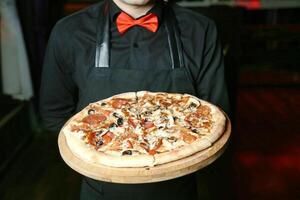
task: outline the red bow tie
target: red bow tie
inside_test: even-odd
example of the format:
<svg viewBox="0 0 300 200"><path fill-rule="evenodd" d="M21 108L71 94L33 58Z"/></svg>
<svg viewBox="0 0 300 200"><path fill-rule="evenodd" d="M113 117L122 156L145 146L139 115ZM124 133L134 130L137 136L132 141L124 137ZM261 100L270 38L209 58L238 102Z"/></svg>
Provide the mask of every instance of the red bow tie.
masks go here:
<svg viewBox="0 0 300 200"><path fill-rule="evenodd" d="M158 28L158 18L155 14L151 13L141 18L137 19L136 20L131 17L125 13L123 12L121 12L117 18L116 22L117 24L118 31L122 34L124 34L127 30L133 26L138 25L143 27L147 29L152 32L156 32Z"/></svg>

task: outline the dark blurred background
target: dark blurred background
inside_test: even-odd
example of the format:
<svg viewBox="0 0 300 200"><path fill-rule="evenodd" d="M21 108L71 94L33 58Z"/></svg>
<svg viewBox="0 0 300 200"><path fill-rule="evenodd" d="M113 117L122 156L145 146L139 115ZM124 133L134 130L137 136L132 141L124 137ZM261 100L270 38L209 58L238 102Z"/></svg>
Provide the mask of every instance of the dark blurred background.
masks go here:
<svg viewBox="0 0 300 200"><path fill-rule="evenodd" d="M200 177L206 177L206 181L198 183L202 192L200 199L300 199L300 57L300 0L204 0L200 1L184 1L178 3L214 19L218 26L225 56L226 74L232 107L233 131L229 147L224 155L214 163L200 172ZM59 154L57 144L57 135L50 134L44 131L40 124L37 107L43 58L49 34L55 23L61 18L99 1L93 0L16 0L15 10L21 26L27 54L34 95L30 100L26 99L17 100L4 92L0 93L0 199L6 200L13 199L51 200L56 199L78 199L81 178L79 174L70 169L62 160ZM5 5L13 6L13 0L1 0L2 10ZM4 18L1 14L1 30L4 26L3 22ZM5 75L2 70L2 80Z"/></svg>

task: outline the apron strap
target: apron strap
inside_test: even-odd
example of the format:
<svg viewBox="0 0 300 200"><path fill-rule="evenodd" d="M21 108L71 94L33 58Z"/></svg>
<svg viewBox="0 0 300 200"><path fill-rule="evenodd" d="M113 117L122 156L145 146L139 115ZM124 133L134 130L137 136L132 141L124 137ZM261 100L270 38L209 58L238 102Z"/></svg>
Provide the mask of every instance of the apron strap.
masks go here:
<svg viewBox="0 0 300 200"><path fill-rule="evenodd" d="M177 19L172 7L171 3L168 3L171 5L165 6L164 7L164 12L166 13L165 15L167 19L165 24L167 32L169 32L168 36L171 55L172 56L173 56L172 62L172 66L174 66L174 68L185 68L187 72L187 74L190 80L193 84L194 86L194 80L191 69L190 70L189 66L186 66L184 62L183 52L183 48L182 43L180 37L180 32Z"/></svg>
<svg viewBox="0 0 300 200"><path fill-rule="evenodd" d="M110 29L109 20L109 5L108 1L105 1L104 4L103 8L99 13L99 14L97 22L97 30L96 47L95 66L96 67L109 67L109 54L110 42L109 33Z"/></svg>
<svg viewBox="0 0 300 200"><path fill-rule="evenodd" d="M168 41L170 50L170 54L172 63L172 68L180 68L184 67L183 57L181 40L180 39L180 35L176 20L175 15L171 6L164 6L164 13L165 21L164 26L167 33Z"/></svg>

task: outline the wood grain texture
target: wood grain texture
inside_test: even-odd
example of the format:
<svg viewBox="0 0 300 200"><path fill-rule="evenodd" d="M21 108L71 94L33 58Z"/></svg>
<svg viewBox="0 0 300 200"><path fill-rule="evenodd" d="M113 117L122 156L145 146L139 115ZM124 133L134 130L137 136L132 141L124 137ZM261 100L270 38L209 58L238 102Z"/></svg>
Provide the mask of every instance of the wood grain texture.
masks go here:
<svg viewBox="0 0 300 200"><path fill-rule="evenodd" d="M156 182L168 180L183 176L192 173L205 167L215 161L224 151L230 135L231 131L231 124L229 119L227 118L226 130L220 139L213 144L210 148L206 149L186 158L176 161L152 167L132 168L119 168L111 167L103 165L98 165L90 163L87 163L77 157L72 153L68 147L64 134L62 133L59 134L58 141L59 150L62 157L66 164L79 173L86 176L94 179L108 182L119 183L126 183L131 184Z"/></svg>

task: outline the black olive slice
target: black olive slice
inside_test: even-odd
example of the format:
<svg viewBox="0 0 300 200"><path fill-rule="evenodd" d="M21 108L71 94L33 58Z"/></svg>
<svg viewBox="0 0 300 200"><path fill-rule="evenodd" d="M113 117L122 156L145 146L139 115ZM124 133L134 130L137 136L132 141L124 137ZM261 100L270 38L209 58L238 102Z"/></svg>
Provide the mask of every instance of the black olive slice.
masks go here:
<svg viewBox="0 0 300 200"><path fill-rule="evenodd" d="M103 102L102 104L101 102L101 106L103 106L107 105L107 104Z"/></svg>
<svg viewBox="0 0 300 200"><path fill-rule="evenodd" d="M132 155L132 151L130 150L126 150L122 152L122 155Z"/></svg>
<svg viewBox="0 0 300 200"><path fill-rule="evenodd" d="M117 121L117 125L120 126L123 124L123 118L118 118Z"/></svg>
<svg viewBox="0 0 300 200"><path fill-rule="evenodd" d="M197 129L192 129L193 134L194 133L198 133Z"/></svg>
<svg viewBox="0 0 300 200"><path fill-rule="evenodd" d="M95 114L95 110L93 109L89 109L88 111L88 115L90 115Z"/></svg>
<svg viewBox="0 0 300 200"><path fill-rule="evenodd" d="M144 114L146 115L150 115L152 113L149 111L145 111Z"/></svg>
<svg viewBox="0 0 300 200"><path fill-rule="evenodd" d="M98 147L104 144L103 140L101 138L100 140L96 142L96 144Z"/></svg>
<svg viewBox="0 0 300 200"><path fill-rule="evenodd" d="M190 105L190 107L197 107L197 105L196 104L192 102Z"/></svg>
<svg viewBox="0 0 300 200"><path fill-rule="evenodd" d="M114 112L113 115L114 117L119 118L121 117L119 114Z"/></svg>

